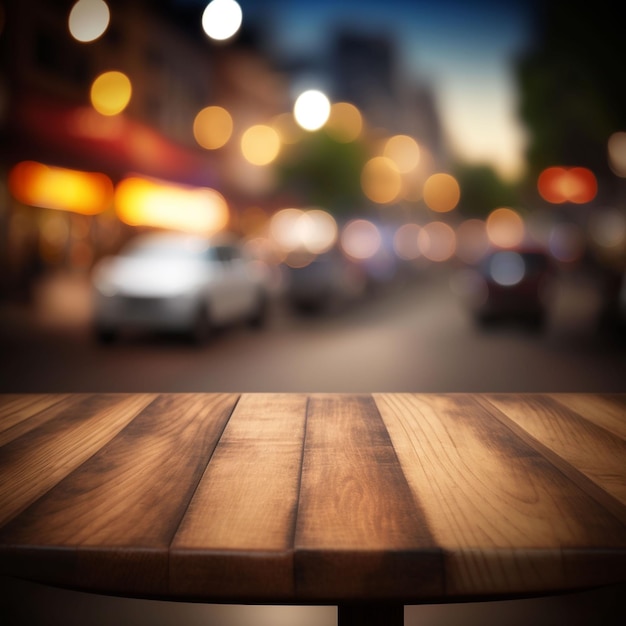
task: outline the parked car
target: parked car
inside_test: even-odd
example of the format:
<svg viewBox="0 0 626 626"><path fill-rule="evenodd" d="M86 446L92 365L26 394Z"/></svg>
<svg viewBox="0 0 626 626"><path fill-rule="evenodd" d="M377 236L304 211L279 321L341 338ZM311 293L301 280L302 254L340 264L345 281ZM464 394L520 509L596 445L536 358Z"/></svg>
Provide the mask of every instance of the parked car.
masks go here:
<svg viewBox="0 0 626 626"><path fill-rule="evenodd" d="M92 276L95 332L100 341L110 341L125 329L173 331L186 333L199 343L207 340L213 328L243 320L254 326L260 326L265 319L268 293L262 281L255 276L236 242L212 240L182 233L157 232L137 236L116 256L102 259L94 269Z"/></svg>
<svg viewBox="0 0 626 626"><path fill-rule="evenodd" d="M522 249L500 249L490 252L477 267L477 279L474 286L476 293L473 299L473 311L477 321L483 324L505 319L514 319L529 322L539 327L544 323L548 312L548 291L553 271L551 257L541 249L524 248Z"/></svg>
<svg viewBox="0 0 626 626"><path fill-rule="evenodd" d="M285 296L288 305L295 311L299 313L322 313L343 308L363 297L366 287L367 278L363 269L356 263L349 260L338 251L334 249L318 256L306 265L294 267L285 266L286 279Z"/></svg>

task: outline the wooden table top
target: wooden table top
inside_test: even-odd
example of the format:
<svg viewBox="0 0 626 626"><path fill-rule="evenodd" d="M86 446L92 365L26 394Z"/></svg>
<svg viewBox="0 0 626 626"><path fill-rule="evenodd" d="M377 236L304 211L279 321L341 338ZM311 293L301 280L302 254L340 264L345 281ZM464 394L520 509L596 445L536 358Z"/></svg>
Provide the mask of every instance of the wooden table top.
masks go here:
<svg viewBox="0 0 626 626"><path fill-rule="evenodd" d="M626 394L171 394L12 394L0 396L0 574L86 591L175 600L309 604L366 601L436 602L558 592L626 582Z"/></svg>

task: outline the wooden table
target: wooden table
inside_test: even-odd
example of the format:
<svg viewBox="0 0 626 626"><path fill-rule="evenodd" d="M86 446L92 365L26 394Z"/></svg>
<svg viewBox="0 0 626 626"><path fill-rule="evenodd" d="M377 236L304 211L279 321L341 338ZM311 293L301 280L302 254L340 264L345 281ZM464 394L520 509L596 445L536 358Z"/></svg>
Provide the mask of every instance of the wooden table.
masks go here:
<svg viewBox="0 0 626 626"><path fill-rule="evenodd" d="M558 593L626 582L626 395L574 394L188 394L45 394L0 396L0 574L90 592L170 600L266 604L336 604L340 623L402 624L404 605Z"/></svg>

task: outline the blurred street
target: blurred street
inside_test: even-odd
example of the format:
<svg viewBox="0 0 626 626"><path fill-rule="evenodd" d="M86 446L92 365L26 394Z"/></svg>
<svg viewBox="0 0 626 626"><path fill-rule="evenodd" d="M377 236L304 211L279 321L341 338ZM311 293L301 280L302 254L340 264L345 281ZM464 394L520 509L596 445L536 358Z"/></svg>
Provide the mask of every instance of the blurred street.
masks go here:
<svg viewBox="0 0 626 626"><path fill-rule="evenodd" d="M595 324L595 296L593 280L580 275L562 277L553 292L548 320L542 330L507 321L484 328L477 325L452 289L454 272L448 268L396 283L346 308L319 315L295 314L279 296L273 302L265 329L234 326L218 331L208 344L198 347L179 336L141 334L124 336L111 345L100 345L92 335L89 285L84 275L61 274L40 283L35 290L31 306L13 304L0 307L1 392L137 392L146 391L169 392L279 392L316 391L327 392L532 392L549 391L622 392L626 390L626 353L623 334L604 332Z"/></svg>
<svg viewBox="0 0 626 626"><path fill-rule="evenodd" d="M626 393L626 90L622 76L625 47L622 24L612 3L556 2L320 0L210 3L206 0L27 0L0 2L0 393L167 392L492 393L581 392ZM336 624L335 606L299 611L299 607L215 607L89 596L14 580L0 580L0 626L5 608L20 614L9 624L90 624L263 626ZM601 589L578 595L470 605L406 607L405 624L613 624L612 606L624 613L624 589ZM126 253L142 235L187 234L206 239L194 263L148 253L146 265ZM127 332L127 321L184 327L198 342L185 335ZM212 330L217 302L225 319L247 321ZM252 327L263 316L266 293L270 300L264 325ZM302 312L313 301L325 310ZM493 311L510 317L491 323Z"/></svg>

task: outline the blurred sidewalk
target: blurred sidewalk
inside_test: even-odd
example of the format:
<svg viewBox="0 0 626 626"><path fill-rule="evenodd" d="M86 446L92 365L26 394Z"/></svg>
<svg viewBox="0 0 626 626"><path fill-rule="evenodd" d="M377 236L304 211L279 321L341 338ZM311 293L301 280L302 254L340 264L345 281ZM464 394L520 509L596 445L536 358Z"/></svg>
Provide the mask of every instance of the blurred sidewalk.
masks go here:
<svg viewBox="0 0 626 626"><path fill-rule="evenodd" d="M0 323L6 328L20 328L36 326L45 329L68 329L83 328L89 323L92 313L90 290L90 276L86 273L60 271L43 276L34 284L29 301L8 300L0 301Z"/></svg>

